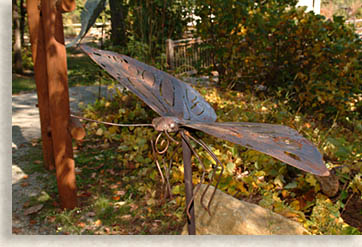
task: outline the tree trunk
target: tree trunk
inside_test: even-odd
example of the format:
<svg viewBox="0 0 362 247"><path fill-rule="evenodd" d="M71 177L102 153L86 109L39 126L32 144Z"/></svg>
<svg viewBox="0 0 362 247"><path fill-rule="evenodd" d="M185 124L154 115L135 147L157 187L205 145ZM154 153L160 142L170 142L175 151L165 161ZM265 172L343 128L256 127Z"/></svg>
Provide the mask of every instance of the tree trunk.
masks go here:
<svg viewBox="0 0 362 247"><path fill-rule="evenodd" d="M21 46L21 34L20 29L19 10L16 0L13 0L12 3L13 24L14 40L13 50L14 54L14 69L16 73L22 73L23 71L22 61Z"/></svg>
<svg viewBox="0 0 362 247"><path fill-rule="evenodd" d="M112 30L111 37L113 45L127 46L127 43L126 30L125 21L128 11L128 9L124 4L123 0L109 0L110 9L111 13L111 24Z"/></svg>
<svg viewBox="0 0 362 247"><path fill-rule="evenodd" d="M20 26L21 40L21 44L22 46L26 45L24 43L25 25L26 11L26 6L24 0L20 0L20 16L21 14L20 21Z"/></svg>

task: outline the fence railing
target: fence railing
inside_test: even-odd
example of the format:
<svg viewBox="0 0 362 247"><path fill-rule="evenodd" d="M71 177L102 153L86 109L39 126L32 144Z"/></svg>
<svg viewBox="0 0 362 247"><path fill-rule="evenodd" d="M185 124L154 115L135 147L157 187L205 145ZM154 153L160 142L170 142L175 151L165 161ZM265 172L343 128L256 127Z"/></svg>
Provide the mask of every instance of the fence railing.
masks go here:
<svg viewBox="0 0 362 247"><path fill-rule="evenodd" d="M362 37L362 19L350 19L346 21L346 23L353 24L355 26L356 32L359 36L361 39Z"/></svg>
<svg viewBox="0 0 362 247"><path fill-rule="evenodd" d="M199 38L189 38L173 41L175 40L167 39L166 42L166 48L167 62L169 65L171 70L175 70L179 73L188 72L196 72L196 69L208 67L212 64L212 59L210 50L206 47L202 46L203 41Z"/></svg>

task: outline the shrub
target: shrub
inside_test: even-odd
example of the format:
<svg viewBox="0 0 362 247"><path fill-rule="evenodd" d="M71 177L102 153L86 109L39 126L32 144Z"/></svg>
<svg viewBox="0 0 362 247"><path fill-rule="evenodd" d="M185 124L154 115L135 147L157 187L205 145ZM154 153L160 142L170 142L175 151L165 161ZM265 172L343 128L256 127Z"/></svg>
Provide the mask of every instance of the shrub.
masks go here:
<svg viewBox="0 0 362 247"><path fill-rule="evenodd" d="M350 26L346 25L342 17L334 17L332 21L312 12L306 13L304 7L295 7L296 1L244 1L240 2L234 0L216 1L198 0L196 14L201 18L197 24L197 33L203 40L207 40L204 46L211 47L211 55L214 62L210 70L217 70L219 74L221 85L240 89L253 89L260 84L268 87L268 93L279 96L293 95L290 103L294 109L316 113L321 117L332 116L339 112L339 116L356 115L361 104L357 97L361 97L361 41Z"/></svg>

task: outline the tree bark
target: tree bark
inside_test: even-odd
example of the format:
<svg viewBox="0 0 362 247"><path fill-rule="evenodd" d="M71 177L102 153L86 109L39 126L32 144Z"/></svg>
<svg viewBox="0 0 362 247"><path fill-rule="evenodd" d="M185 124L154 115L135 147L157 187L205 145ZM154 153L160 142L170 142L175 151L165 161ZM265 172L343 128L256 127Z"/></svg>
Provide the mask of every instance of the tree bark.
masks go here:
<svg viewBox="0 0 362 247"><path fill-rule="evenodd" d="M14 69L16 73L23 73L22 59L21 48L22 48L21 43L21 37L19 12L19 8L16 0L13 0L12 3L13 24L14 40L13 50L14 52Z"/></svg>
<svg viewBox="0 0 362 247"><path fill-rule="evenodd" d="M21 41L21 45L23 46L25 45L24 41L25 27L26 10L26 6L24 2L24 0L20 0L20 25Z"/></svg>
<svg viewBox="0 0 362 247"><path fill-rule="evenodd" d="M127 15L128 11L128 9L125 5L123 1L124 0L109 0L110 9L111 13L111 25L112 29L111 38L113 45L127 46L127 43L126 28L125 23L125 19Z"/></svg>

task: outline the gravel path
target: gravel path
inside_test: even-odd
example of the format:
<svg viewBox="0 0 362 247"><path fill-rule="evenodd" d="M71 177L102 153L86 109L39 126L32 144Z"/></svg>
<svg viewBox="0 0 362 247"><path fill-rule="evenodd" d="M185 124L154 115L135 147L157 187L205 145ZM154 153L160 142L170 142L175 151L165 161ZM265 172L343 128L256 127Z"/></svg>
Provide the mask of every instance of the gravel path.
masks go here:
<svg viewBox="0 0 362 247"><path fill-rule="evenodd" d="M24 167L31 165L28 160L23 157L34 149L32 142L40 138L40 125L38 108L36 107L37 101L37 96L35 92L12 95L12 184L12 220L13 234L55 234L54 230L30 221L29 216L24 215L24 203L28 201L30 197L39 195L42 191L43 186L39 180L39 176L49 176L48 174L40 173L25 174ZM75 87L69 89L70 97L70 103L71 111L76 112L79 110L78 106L80 102L87 104L95 101L99 94L99 86L81 86ZM104 85L101 89L101 95L107 97L107 90Z"/></svg>

